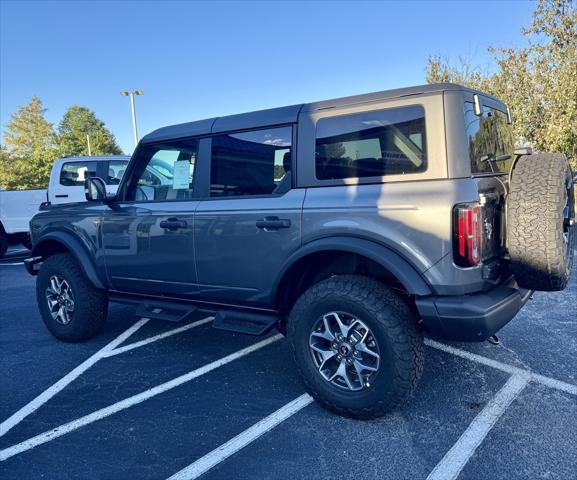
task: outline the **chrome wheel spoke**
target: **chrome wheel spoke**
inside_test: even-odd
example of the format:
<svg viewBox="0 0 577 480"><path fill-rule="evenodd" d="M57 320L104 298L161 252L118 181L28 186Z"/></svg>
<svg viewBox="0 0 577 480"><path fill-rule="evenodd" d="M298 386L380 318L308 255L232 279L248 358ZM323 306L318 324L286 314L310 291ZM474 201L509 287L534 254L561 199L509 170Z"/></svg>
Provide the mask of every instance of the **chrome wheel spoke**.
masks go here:
<svg viewBox="0 0 577 480"><path fill-rule="evenodd" d="M357 352L358 351L373 357L378 360L380 359L380 355L367 347L366 343L362 342L356 345Z"/></svg>
<svg viewBox="0 0 577 480"><path fill-rule="evenodd" d="M341 334L343 338L347 338L350 331L354 324L354 323L350 325L346 325L343 321L340 316L337 312L334 312L330 314L335 320L337 324Z"/></svg>
<svg viewBox="0 0 577 480"><path fill-rule="evenodd" d="M358 360L354 360L354 365L356 370L359 374L364 371L374 372L378 371L378 366L373 366L367 365Z"/></svg>
<svg viewBox="0 0 577 480"><path fill-rule="evenodd" d="M323 370L323 367L324 369L326 362L335 357L335 353L331 352L325 352L325 353L321 355L323 356L322 361L319 366L319 371Z"/></svg>
<svg viewBox="0 0 577 480"><path fill-rule="evenodd" d="M324 355L328 353L334 354L335 353L331 351L320 347L316 344L313 344L309 347L313 350L321 354L322 355Z"/></svg>
<svg viewBox="0 0 577 480"><path fill-rule="evenodd" d="M56 296L58 295L58 291L57 293L51 286L46 289L46 293L47 295Z"/></svg>
<svg viewBox="0 0 577 480"><path fill-rule="evenodd" d="M55 306L59 305L58 304L58 302L56 299L48 298L47 299L49 306L50 310L53 311Z"/></svg>
<svg viewBox="0 0 577 480"><path fill-rule="evenodd" d="M54 293L59 294L61 293L61 289L60 284L58 281L57 277L54 276L50 278L50 285L51 289Z"/></svg>

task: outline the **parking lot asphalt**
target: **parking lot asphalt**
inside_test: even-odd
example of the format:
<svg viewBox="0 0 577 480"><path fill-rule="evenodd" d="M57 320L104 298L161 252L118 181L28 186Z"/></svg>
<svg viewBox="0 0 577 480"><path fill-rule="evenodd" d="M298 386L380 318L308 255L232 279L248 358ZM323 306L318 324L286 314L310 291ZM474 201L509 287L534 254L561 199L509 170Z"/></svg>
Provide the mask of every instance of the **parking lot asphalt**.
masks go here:
<svg viewBox="0 0 577 480"><path fill-rule="evenodd" d="M326 412L305 394L289 354L288 343L274 332L262 338L214 330L207 315L199 314L180 324L136 320L134 308L112 304L106 328L97 338L82 344L66 344L53 339L44 327L36 306L34 281L20 265L27 252L14 249L0 263L0 368L3 373L0 388L0 479L46 478L50 479L185 478L234 479L272 478L309 479L315 478L468 479L577 479L577 275L574 271L568 288L562 292L538 294L499 335L502 344L463 344L427 339L425 372L417 392L404 409L373 421L353 421Z"/></svg>

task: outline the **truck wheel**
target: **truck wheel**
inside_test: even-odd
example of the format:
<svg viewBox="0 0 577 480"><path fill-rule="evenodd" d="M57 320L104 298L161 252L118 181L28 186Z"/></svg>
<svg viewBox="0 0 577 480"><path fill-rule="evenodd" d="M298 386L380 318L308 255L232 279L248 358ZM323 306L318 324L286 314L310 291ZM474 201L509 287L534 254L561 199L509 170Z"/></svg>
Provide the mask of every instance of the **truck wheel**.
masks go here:
<svg viewBox="0 0 577 480"><path fill-rule="evenodd" d="M67 342L78 342L94 337L104 325L107 315L108 299L104 292L93 287L86 278L80 268L75 258L69 252L48 257L43 263L37 278L36 290L38 306L47 329L57 338Z"/></svg>
<svg viewBox="0 0 577 480"><path fill-rule="evenodd" d="M307 390L320 404L329 410L344 416L362 419L376 418L403 404L416 388L423 369L424 359L423 338L415 317L402 297L384 285L370 278L353 275L340 275L322 281L314 285L297 300L288 318L288 334L295 360Z"/></svg>
<svg viewBox="0 0 577 480"><path fill-rule="evenodd" d="M512 270L518 284L524 288L543 291L556 291L564 289L570 276L574 252L574 228L572 224L575 216L574 188L569 165L564 154L544 153L520 157L513 170L507 204L507 244Z"/></svg>
<svg viewBox="0 0 577 480"><path fill-rule="evenodd" d="M3 258L7 251L9 244L9 242L7 236L4 231L2 227L0 225L0 259Z"/></svg>

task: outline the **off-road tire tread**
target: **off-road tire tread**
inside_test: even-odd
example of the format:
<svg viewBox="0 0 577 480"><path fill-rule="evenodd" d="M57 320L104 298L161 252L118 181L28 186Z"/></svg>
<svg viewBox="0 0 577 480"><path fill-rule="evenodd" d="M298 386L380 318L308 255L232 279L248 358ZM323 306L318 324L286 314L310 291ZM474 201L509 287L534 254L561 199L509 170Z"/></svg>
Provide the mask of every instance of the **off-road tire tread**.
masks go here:
<svg viewBox="0 0 577 480"><path fill-rule="evenodd" d="M419 382L424 366L424 345L422 332L413 313L402 296L381 283L371 278L355 275L338 275L319 282L307 290L295 303L288 320L288 336L290 340L294 359L307 391L321 404L329 410L343 416L360 419L369 419L378 417L403 405L413 393ZM295 348L295 326L306 313L307 308L324 298L335 295L335 293L362 305L384 328L387 336L396 340L391 344L395 360L394 389L392 396L378 401L368 408L358 409L350 409L341 407L319 393L314 384L309 381L302 370ZM325 381L319 375L319 382Z"/></svg>
<svg viewBox="0 0 577 480"><path fill-rule="evenodd" d="M37 279L37 301L45 324L49 331L57 338L63 341L73 343L88 340L99 333L106 321L108 308L108 299L105 292L94 287L85 276L73 255L68 253L63 253L48 257L43 263ZM53 327L54 320L44 316L49 315L46 305L46 301L42 285L44 280L49 278L55 273L64 274L72 288L75 298L75 313L70 325L74 327L71 331L64 334Z"/></svg>
<svg viewBox="0 0 577 480"><path fill-rule="evenodd" d="M507 247L510 258L511 269L520 287L543 291L556 291L564 289L569 279L574 248L569 248L569 259L565 255L561 225L563 221L562 209L565 202L566 183L570 178L572 172L564 155L553 153L542 153L520 157L514 168L507 203ZM570 192L569 202L574 202L573 192ZM573 243L574 227L569 241Z"/></svg>

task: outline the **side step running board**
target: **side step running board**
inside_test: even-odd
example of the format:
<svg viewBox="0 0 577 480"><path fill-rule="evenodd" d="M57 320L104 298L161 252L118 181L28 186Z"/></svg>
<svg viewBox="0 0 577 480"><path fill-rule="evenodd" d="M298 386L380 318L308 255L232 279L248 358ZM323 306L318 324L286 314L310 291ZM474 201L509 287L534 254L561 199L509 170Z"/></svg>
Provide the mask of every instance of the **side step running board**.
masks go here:
<svg viewBox="0 0 577 480"><path fill-rule="evenodd" d="M213 323L213 327L218 329L253 335L260 335L275 327L278 323L279 317L273 314L268 314L252 313L232 311L225 311L221 310L216 313Z"/></svg>
<svg viewBox="0 0 577 480"><path fill-rule="evenodd" d="M184 320L188 315L194 312L198 309L196 306L188 305L183 305L171 303L153 302L147 303L140 304L135 315L140 318L146 318L177 322Z"/></svg>

